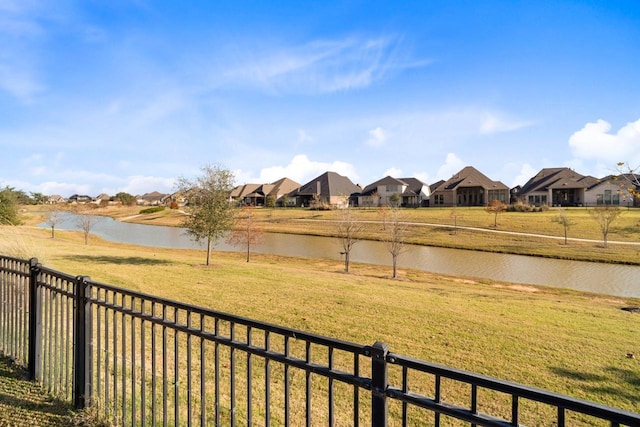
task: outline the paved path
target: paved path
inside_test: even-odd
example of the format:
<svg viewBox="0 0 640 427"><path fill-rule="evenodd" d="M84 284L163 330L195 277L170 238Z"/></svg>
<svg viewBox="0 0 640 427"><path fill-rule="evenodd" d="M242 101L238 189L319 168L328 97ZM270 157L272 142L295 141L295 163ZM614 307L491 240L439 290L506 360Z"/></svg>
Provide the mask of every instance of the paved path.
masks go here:
<svg viewBox="0 0 640 427"><path fill-rule="evenodd" d="M461 226L457 226L456 229L500 234L524 236L557 240L564 240L564 236L555 236L539 234L519 232L509 231L476 227ZM403 222L403 224L415 226L422 226L438 228L454 228L452 225L431 223L415 222ZM567 240L570 241L596 243L602 243L603 239L585 239L568 237ZM616 241L608 240L607 244L616 244L625 245L640 246L640 242L622 241ZM340 222L340 220L314 219L292 219L295 221L312 222L316 221L333 222ZM361 223L382 223L379 221L365 220L363 221L355 221Z"/></svg>

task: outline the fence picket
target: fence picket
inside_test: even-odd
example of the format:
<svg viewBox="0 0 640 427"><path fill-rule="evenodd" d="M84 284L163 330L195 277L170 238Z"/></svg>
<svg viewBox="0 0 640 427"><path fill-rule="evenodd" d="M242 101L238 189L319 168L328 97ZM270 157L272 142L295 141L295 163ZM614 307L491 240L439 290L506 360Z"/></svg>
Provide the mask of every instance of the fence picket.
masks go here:
<svg viewBox="0 0 640 427"><path fill-rule="evenodd" d="M587 401L421 361L392 353L383 342L364 346L261 322L95 282L84 276L73 277L41 266L36 259L22 260L0 255L0 352L27 365L30 379L41 382L45 389L73 402L76 409L94 405L114 423L137 425L263 425L337 424L339 419L351 419L354 426L368 421L373 426L386 426L393 419L404 425L438 425L445 418L461 420L475 426L498 426L527 424L528 407L549 415L552 423L563 426L575 420L604 420L613 425L640 425L640 415ZM497 408L498 414L483 414L478 411L481 401L480 388L491 396L506 395L504 408ZM408 377L419 374L433 377L434 396L411 392ZM469 405L460 406L444 400L444 389L452 383L468 391ZM361 358L371 368L370 377L362 374ZM391 367L400 370L400 379L388 375ZM353 388L351 395L337 389L343 384ZM389 402L399 403L399 409L390 409ZM361 394L366 394L369 399L361 402Z"/></svg>

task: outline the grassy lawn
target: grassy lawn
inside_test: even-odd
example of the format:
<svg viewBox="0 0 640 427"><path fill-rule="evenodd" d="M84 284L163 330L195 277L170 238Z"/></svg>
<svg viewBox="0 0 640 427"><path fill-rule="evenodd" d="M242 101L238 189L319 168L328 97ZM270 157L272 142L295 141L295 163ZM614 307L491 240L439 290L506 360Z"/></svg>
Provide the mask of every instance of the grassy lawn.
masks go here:
<svg viewBox="0 0 640 427"><path fill-rule="evenodd" d="M601 228L585 208L566 209L567 216L573 224L568 229L569 244L564 244L564 228L553 220L560 212L553 208L544 212L504 212L497 217L497 228L493 226L494 217L481 208L422 208L403 210L404 220L411 223L408 242L421 245L467 249L588 261L610 262L640 265L640 209L623 209L623 213L612 225L608 236L609 244L607 248L603 248ZM279 209L257 208L254 212L254 220L263 231L324 236L335 236L340 213L336 211L316 211L295 208ZM91 210L89 212L113 217L120 220L155 225L180 226L184 216L182 212L168 209L152 214L140 214L141 207L111 207ZM359 208L352 211L357 220L367 221L364 238L374 240L380 240L382 211L376 208ZM42 221L43 215L29 213L24 216L27 224L36 224ZM615 241L639 243L635 245L612 243ZM539 236L512 234L508 233L525 233ZM29 207L30 211L43 207ZM455 226L452 216L455 212Z"/></svg>
<svg viewBox="0 0 640 427"><path fill-rule="evenodd" d="M0 426L9 426L62 427L71 425L76 419L72 415L72 408L69 404L47 397L37 383L28 381L27 372L5 356L0 356Z"/></svg>
<svg viewBox="0 0 640 427"><path fill-rule="evenodd" d="M429 361L550 390L640 413L640 315L624 311L622 307L640 305L640 300L610 297L564 290L437 275L421 271L401 270L399 280L390 279L389 267L353 264L351 274L344 274L341 261L294 258L256 254L248 264L242 253L215 252L211 268L203 267L204 253L200 251L150 248L110 243L91 235L90 245L84 245L80 233L58 231L52 240L49 231L27 227L0 227L0 252L26 257L37 256L44 265L75 275L89 275L94 280L285 326L362 344L372 344L376 341L386 342L392 351ZM291 210L292 215L328 215L332 214ZM498 221L505 229L511 219L505 213ZM483 211L485 227L490 219Z"/></svg>

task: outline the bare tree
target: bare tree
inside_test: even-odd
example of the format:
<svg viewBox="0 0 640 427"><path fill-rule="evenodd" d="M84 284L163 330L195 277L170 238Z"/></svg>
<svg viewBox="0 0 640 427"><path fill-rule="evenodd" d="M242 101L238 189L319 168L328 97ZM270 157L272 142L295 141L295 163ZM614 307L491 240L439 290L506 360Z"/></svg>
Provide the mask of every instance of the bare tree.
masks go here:
<svg viewBox="0 0 640 427"><path fill-rule="evenodd" d="M213 246L217 240L233 227L235 212L235 208L230 198L231 192L234 186L234 176L231 171L218 165L212 166L208 165L201 168L202 175L192 181L181 177L178 183L178 190L187 196L188 203L188 213L182 225L187 229L188 234L197 241L206 240L207 244L206 266L210 265L210 257Z"/></svg>
<svg viewBox="0 0 640 427"><path fill-rule="evenodd" d="M557 216L552 219L554 223L555 222L563 226L564 232L564 244L567 245L568 241L567 234L568 236L568 228L572 225L576 223L568 217L566 210L560 209Z"/></svg>
<svg viewBox="0 0 640 427"><path fill-rule="evenodd" d="M84 239L85 245L88 245L88 240L90 232L94 225L98 222L98 218L94 215L84 214L79 214L77 217L77 226L83 231L84 235Z"/></svg>
<svg viewBox="0 0 640 427"><path fill-rule="evenodd" d="M505 211L506 211L507 206L502 201L495 199L491 200L485 208L486 211L494 215L494 227L498 228L497 227L497 218L499 214Z"/></svg>
<svg viewBox="0 0 640 427"><path fill-rule="evenodd" d="M340 218L338 222L338 234L342 248L341 254L345 256L345 272L349 273L350 261L350 253L354 245L361 239L364 228L362 223L357 221L353 214L351 206L340 210Z"/></svg>
<svg viewBox="0 0 640 427"><path fill-rule="evenodd" d="M628 182L634 186L633 190L636 191L640 190L640 166L633 168L626 162L617 162L617 170L623 177Z"/></svg>
<svg viewBox="0 0 640 427"><path fill-rule="evenodd" d="M264 235L262 230L254 220L253 212L253 208L248 206L244 206L236 217L235 227L227 240L229 244L246 248L246 262L250 262L250 258L251 248L260 244L262 241Z"/></svg>
<svg viewBox="0 0 640 427"><path fill-rule="evenodd" d="M621 214L623 212L616 206L608 206L599 206L590 210L589 213L591 216L598 224L602 233L603 239L603 247L606 248L608 247L607 242L608 233L609 233L611 225Z"/></svg>
<svg viewBox="0 0 640 427"><path fill-rule="evenodd" d="M382 211L383 213L383 228L382 239L385 244L387 249L392 256L393 278L397 278L397 263L399 255L405 251L405 243L408 232L408 225L403 219L401 208L389 208Z"/></svg>
<svg viewBox="0 0 640 427"><path fill-rule="evenodd" d="M617 170L620 174L614 177L622 182L621 186L626 190L632 198L640 197L640 166L633 168L627 163L623 162L617 162Z"/></svg>
<svg viewBox="0 0 640 427"><path fill-rule="evenodd" d="M462 216L457 209L458 208L454 205L451 211L450 216L450 217L453 221L454 229L453 234L456 235L457 233L457 226L458 218L459 220Z"/></svg>
<svg viewBox="0 0 640 427"><path fill-rule="evenodd" d="M62 219L62 215L60 211L50 211L45 215L46 222L51 228L51 238L54 239L55 237L55 227L59 224Z"/></svg>

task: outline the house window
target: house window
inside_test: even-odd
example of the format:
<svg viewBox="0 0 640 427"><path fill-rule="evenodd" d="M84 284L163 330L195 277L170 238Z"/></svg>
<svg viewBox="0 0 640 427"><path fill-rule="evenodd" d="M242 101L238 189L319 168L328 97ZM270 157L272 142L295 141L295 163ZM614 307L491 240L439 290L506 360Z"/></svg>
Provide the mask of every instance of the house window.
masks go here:
<svg viewBox="0 0 640 427"><path fill-rule="evenodd" d="M488 199L489 201L494 200L498 200L504 203L506 203L506 192L502 190L489 190L488 193Z"/></svg>
<svg viewBox="0 0 640 427"><path fill-rule="evenodd" d="M539 206L545 204L547 204L547 196L545 195L530 195L528 198L528 203L531 205Z"/></svg>
<svg viewBox="0 0 640 427"><path fill-rule="evenodd" d="M604 204L606 205L610 205L612 201L612 194L611 190L605 190L604 193Z"/></svg>
<svg viewBox="0 0 640 427"><path fill-rule="evenodd" d="M398 185L387 185L386 188L386 192L398 192Z"/></svg>

